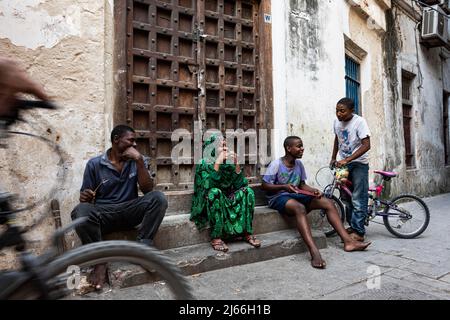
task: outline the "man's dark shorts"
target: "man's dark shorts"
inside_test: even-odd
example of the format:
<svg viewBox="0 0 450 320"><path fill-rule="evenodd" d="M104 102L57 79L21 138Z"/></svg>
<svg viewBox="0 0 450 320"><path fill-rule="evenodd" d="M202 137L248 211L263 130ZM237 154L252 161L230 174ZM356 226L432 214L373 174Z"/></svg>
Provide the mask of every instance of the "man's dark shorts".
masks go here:
<svg viewBox="0 0 450 320"><path fill-rule="evenodd" d="M291 199L294 199L306 206L308 206L314 198L313 196L306 195L302 194L298 194L292 193L293 194L289 194L281 195L272 200L272 203L268 206L271 208L277 210L279 213L284 214L288 214L285 210L286 203Z"/></svg>

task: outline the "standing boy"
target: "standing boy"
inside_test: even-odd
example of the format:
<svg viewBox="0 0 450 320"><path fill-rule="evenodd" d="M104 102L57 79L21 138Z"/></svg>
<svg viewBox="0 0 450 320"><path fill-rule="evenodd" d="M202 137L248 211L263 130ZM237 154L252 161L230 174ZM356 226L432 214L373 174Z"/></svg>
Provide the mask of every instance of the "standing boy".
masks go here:
<svg viewBox="0 0 450 320"><path fill-rule="evenodd" d="M307 218L307 213L315 209L324 209L330 223L335 229L343 241L345 251L360 251L366 249L370 243L363 243L353 240L344 228L334 204L328 198L322 197L322 193L318 190L311 187L306 184L306 171L300 159L303 155L304 150L302 140L296 136L291 136L286 138L284 142L285 156L271 162L263 178L262 189L268 192L269 207L277 210L282 214L295 217L297 228L306 244L311 255L311 267L325 269L326 263L322 258L318 248L314 242L309 224Z"/></svg>
<svg viewBox="0 0 450 320"><path fill-rule="evenodd" d="M368 200L368 192L369 184L368 180L369 162L368 152L370 149L370 133L366 120L354 113L354 103L352 99L344 98L338 101L336 108L336 114L337 118L334 122L334 128L335 138L331 162L331 164L340 167L347 166L349 171L349 179L352 183L353 191L352 198L348 205L348 211L347 220L351 226L347 230L351 235L352 238L358 241L364 241L365 231L365 221L367 216ZM339 150L340 161L335 161Z"/></svg>

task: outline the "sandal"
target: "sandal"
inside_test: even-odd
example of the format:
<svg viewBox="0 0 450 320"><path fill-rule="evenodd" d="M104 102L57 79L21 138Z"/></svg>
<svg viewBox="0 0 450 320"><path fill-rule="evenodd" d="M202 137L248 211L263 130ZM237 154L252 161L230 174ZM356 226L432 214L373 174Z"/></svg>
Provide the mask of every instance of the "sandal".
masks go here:
<svg viewBox="0 0 450 320"><path fill-rule="evenodd" d="M211 244L214 250L218 251L227 252L228 250L228 248L222 239L218 238L217 239L213 239L211 242Z"/></svg>
<svg viewBox="0 0 450 320"><path fill-rule="evenodd" d="M244 236L244 240L254 247L257 248L259 248L261 245L261 241L257 239L255 239L257 238L253 235L248 234Z"/></svg>

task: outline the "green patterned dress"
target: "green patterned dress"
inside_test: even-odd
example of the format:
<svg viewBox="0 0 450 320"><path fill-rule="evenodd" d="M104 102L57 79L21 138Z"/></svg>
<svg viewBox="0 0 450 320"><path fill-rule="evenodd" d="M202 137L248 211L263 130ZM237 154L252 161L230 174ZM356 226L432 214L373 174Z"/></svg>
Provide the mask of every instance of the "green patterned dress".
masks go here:
<svg viewBox="0 0 450 320"><path fill-rule="evenodd" d="M239 236L245 233L252 234L252 222L255 203L255 196L253 191L248 185L248 181L242 171L237 175L235 165L231 164L221 164L218 171L214 171L214 164L208 164L203 158L196 168L194 187L194 193L192 202L191 219L199 229L210 226L212 239L218 238L227 239Z"/></svg>

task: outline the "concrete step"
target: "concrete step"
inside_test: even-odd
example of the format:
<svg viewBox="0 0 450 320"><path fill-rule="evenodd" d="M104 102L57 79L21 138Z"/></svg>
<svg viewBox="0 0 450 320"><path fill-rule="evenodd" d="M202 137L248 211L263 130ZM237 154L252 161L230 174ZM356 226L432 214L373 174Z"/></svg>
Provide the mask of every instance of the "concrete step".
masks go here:
<svg viewBox="0 0 450 320"><path fill-rule="evenodd" d="M210 228L199 231L193 222L189 220L189 214L167 215L163 221L154 240L155 247L162 250L193 245L208 242L210 241ZM253 226L255 235L292 228L296 225L292 218L286 218L282 216L275 210L265 207L256 207L254 213ZM130 231L112 233L105 236L105 240L136 240L136 233L135 229Z"/></svg>
<svg viewBox="0 0 450 320"><path fill-rule="evenodd" d="M192 185L188 187L188 190L180 191L169 191L164 188L160 189L159 190L165 193L168 203L168 208L166 212L166 216L172 215L185 214L191 213L190 212L192 201L193 192ZM252 188L255 194L255 202L256 206L266 206L267 202L266 193L262 190L260 184L250 184L249 186Z"/></svg>
<svg viewBox="0 0 450 320"><path fill-rule="evenodd" d="M205 243L163 250L164 253L176 263L185 275L191 275L224 268L264 261L294 254L302 253L307 251L307 247L299 235L296 229L288 229L261 234L257 236L262 242L261 248L254 248L247 243L242 241L231 242L227 243L230 250L226 253L214 251L209 243ZM119 263L112 263L109 268L109 277L113 288L123 288L142 284L159 280L158 276L155 272L151 273L146 272L141 268L135 265ZM313 238L319 248L322 249L327 247L326 239L323 233L313 230Z"/></svg>

